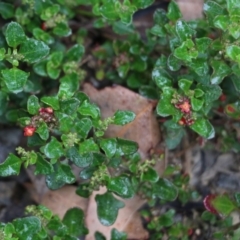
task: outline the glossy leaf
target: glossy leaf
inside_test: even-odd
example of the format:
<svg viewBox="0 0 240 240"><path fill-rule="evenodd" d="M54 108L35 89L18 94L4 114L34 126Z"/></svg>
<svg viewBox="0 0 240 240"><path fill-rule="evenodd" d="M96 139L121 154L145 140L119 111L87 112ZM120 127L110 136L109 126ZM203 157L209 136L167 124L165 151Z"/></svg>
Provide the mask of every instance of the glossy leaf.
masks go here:
<svg viewBox="0 0 240 240"><path fill-rule="evenodd" d="M41 98L41 102L42 102L50 106L55 110L58 110L59 108L59 99L58 101L57 97L50 97L46 96Z"/></svg>
<svg viewBox="0 0 240 240"><path fill-rule="evenodd" d="M44 153L46 156L46 157L50 158L54 158L58 159L60 157L64 154L64 151L61 143L54 137L52 137L50 142L46 144L46 146L44 148Z"/></svg>
<svg viewBox="0 0 240 240"><path fill-rule="evenodd" d="M118 230L114 228L113 230L112 228L111 235L111 240L126 240L127 238L127 234L124 232L119 232Z"/></svg>
<svg viewBox="0 0 240 240"><path fill-rule="evenodd" d="M170 54L168 58L168 63L167 61L168 66L171 71L178 71L181 67L181 61L178 59L172 54Z"/></svg>
<svg viewBox="0 0 240 240"><path fill-rule="evenodd" d="M168 6L168 11L167 16L170 20L175 21L182 17L181 11L180 10L176 2L175 1L171 1Z"/></svg>
<svg viewBox="0 0 240 240"><path fill-rule="evenodd" d="M84 46L79 44L76 44L74 45L68 50L66 54L66 59L67 57L68 61L80 61L83 56L85 51Z"/></svg>
<svg viewBox="0 0 240 240"><path fill-rule="evenodd" d="M37 154L36 168L34 172L35 175L40 174L46 175L52 173L54 170L52 165L39 154Z"/></svg>
<svg viewBox="0 0 240 240"><path fill-rule="evenodd" d="M169 86L169 87L172 86L172 80L170 74L165 70L161 68L154 68L152 72L152 78L155 82L158 87L161 88Z"/></svg>
<svg viewBox="0 0 240 240"><path fill-rule="evenodd" d="M49 48L44 42L33 39L26 39L21 45L19 51L19 53L23 55L24 59L24 61L31 63L33 63L37 62L48 55L49 51Z"/></svg>
<svg viewBox="0 0 240 240"><path fill-rule="evenodd" d="M22 162L22 160L13 154L11 152L4 162L0 164L0 175L1 177L5 177L13 175L18 175L20 173L20 169Z"/></svg>
<svg viewBox="0 0 240 240"><path fill-rule="evenodd" d="M196 46L198 51L202 53L206 53L205 52L208 48L212 41L213 40L207 37L203 37L201 38L196 38Z"/></svg>
<svg viewBox="0 0 240 240"><path fill-rule="evenodd" d="M94 152L99 152L99 148L97 144L95 142L93 138L88 138L90 139L87 139L80 144L79 150L81 154L85 153Z"/></svg>
<svg viewBox="0 0 240 240"><path fill-rule="evenodd" d="M190 38L195 34L195 32L186 22L182 20L178 20L176 23L176 28L175 26L176 32L178 36L181 41L185 41Z"/></svg>
<svg viewBox="0 0 240 240"><path fill-rule="evenodd" d="M115 8L115 2L112 0L106 0L102 6L101 6L99 10L100 10L101 15L105 18L109 20L116 20L118 17L117 10Z"/></svg>
<svg viewBox="0 0 240 240"><path fill-rule="evenodd" d="M113 124L120 125L122 126L131 122L135 119L136 114L130 111L125 111L117 110L119 111L115 112L114 117L113 115L114 119Z"/></svg>
<svg viewBox="0 0 240 240"><path fill-rule="evenodd" d="M133 0L133 2L132 0L133 4L137 6L137 8L142 8L142 9L146 8L151 5L154 1L155 0Z"/></svg>
<svg viewBox="0 0 240 240"><path fill-rule="evenodd" d="M54 26L53 33L56 34L58 36L62 37L66 37L70 35L71 35L72 31L71 32L71 28L69 28L68 24L64 22L61 22L57 24L55 28Z"/></svg>
<svg viewBox="0 0 240 240"><path fill-rule="evenodd" d="M95 198L97 205L97 212L99 221L105 226L111 226L116 220L118 213L119 209L124 207L125 205L125 204L114 197L111 193L107 192L106 193L101 195L97 194Z"/></svg>
<svg viewBox="0 0 240 240"><path fill-rule="evenodd" d="M235 45L231 45L227 47L226 50L226 55L231 59L234 61L238 62L239 64L240 62L240 47Z"/></svg>
<svg viewBox="0 0 240 240"><path fill-rule="evenodd" d="M14 22L10 22L7 26L5 34L7 43L11 47L17 47L17 46L25 41L26 37L22 27L18 23Z"/></svg>
<svg viewBox="0 0 240 240"><path fill-rule="evenodd" d="M65 213L65 214L63 218L63 224L68 227L68 230L71 235L72 236L76 236L76 237L80 236L85 235L89 232L88 231L85 226L84 217L84 212L79 208L75 207L70 209Z"/></svg>
<svg viewBox="0 0 240 240"><path fill-rule="evenodd" d="M229 16L225 15L217 15L214 19L214 26L221 29L221 30L225 31L227 30L230 23L230 21Z"/></svg>
<svg viewBox="0 0 240 240"><path fill-rule="evenodd" d="M137 143L132 141L119 138L117 138L117 150L120 154L121 156L125 155L129 155L135 153L138 149L138 145Z"/></svg>
<svg viewBox="0 0 240 240"><path fill-rule="evenodd" d="M75 125L76 132L83 138L86 138L93 125L92 126L92 121L88 118L83 118L79 120Z"/></svg>
<svg viewBox="0 0 240 240"><path fill-rule="evenodd" d="M178 191L174 184L168 180L164 178L162 178L158 180L158 182L153 185L153 194L157 197L158 197L163 200L170 201L174 201L176 198L178 194Z"/></svg>
<svg viewBox="0 0 240 240"><path fill-rule="evenodd" d="M35 95L31 95L28 99L27 106L28 112L33 115L37 114L39 109L40 109L39 101L37 97Z"/></svg>
<svg viewBox="0 0 240 240"><path fill-rule="evenodd" d="M147 181L155 183L156 182L159 180L159 176L157 172L153 168L149 167L146 172L145 170L141 175L141 181Z"/></svg>
<svg viewBox="0 0 240 240"><path fill-rule="evenodd" d="M100 115L100 110L96 105L92 104L85 100L78 110L79 113L85 116L90 116L95 119L99 117Z"/></svg>
<svg viewBox="0 0 240 240"><path fill-rule="evenodd" d="M230 214L232 211L236 209L236 207L232 200L226 195L219 195L213 199L211 203L218 213L220 213L226 216Z"/></svg>
<svg viewBox="0 0 240 240"><path fill-rule="evenodd" d="M51 190L55 190L60 188L66 184L71 184L75 182L75 177L71 170L71 168L69 165L61 164L59 164L59 163L55 165L54 172L46 176L46 183L49 189L50 188Z"/></svg>
<svg viewBox="0 0 240 240"><path fill-rule="evenodd" d="M107 138L105 139L101 139L99 145L100 143L100 146L103 150L108 158L110 158L114 156L116 152L117 148L117 140L114 138Z"/></svg>
<svg viewBox="0 0 240 240"><path fill-rule="evenodd" d="M204 101L202 99L198 99L193 97L191 99L191 104L192 108L194 111L198 111L203 107Z"/></svg>
<svg viewBox="0 0 240 240"><path fill-rule="evenodd" d="M218 15L224 14L223 13L223 9L217 2L213 1L209 1L205 3L203 7L204 12L205 12L210 19L212 19Z"/></svg>
<svg viewBox="0 0 240 240"><path fill-rule="evenodd" d="M186 95L189 90L193 82L187 79L180 79L178 82L178 84L179 88L183 90Z"/></svg>
<svg viewBox="0 0 240 240"><path fill-rule="evenodd" d="M214 71L211 77L211 83L214 84L220 84L224 78L224 77L228 76L231 72L231 70L230 68L225 62L217 60L212 60L211 65Z"/></svg>
<svg viewBox="0 0 240 240"><path fill-rule="evenodd" d="M109 180L107 184L107 189L115 193L121 197L126 198L130 198L134 196L135 192L130 180L127 176L120 176L118 177L114 177Z"/></svg>
<svg viewBox="0 0 240 240"><path fill-rule="evenodd" d="M9 91L14 93L18 93L24 90L23 89L23 88L27 81L29 75L30 74L16 68L14 68L10 69L2 70L2 72L3 80L7 87Z"/></svg>
<svg viewBox="0 0 240 240"><path fill-rule="evenodd" d="M36 131L39 135L41 139L45 140L46 141L49 137L49 130L47 124L45 122L41 122L38 127Z"/></svg>
<svg viewBox="0 0 240 240"><path fill-rule="evenodd" d="M12 4L4 2L0 2L0 14L3 18L4 19L8 19L14 17L14 6Z"/></svg>
<svg viewBox="0 0 240 240"><path fill-rule="evenodd" d="M210 139L214 137L215 135L215 131L213 127L209 121L205 119L202 118L198 119L189 127L200 135L208 139Z"/></svg>
<svg viewBox="0 0 240 240"><path fill-rule="evenodd" d="M67 154L67 156L76 166L81 167L86 167L90 165L92 163L93 159L92 153L90 153L80 154L80 153L76 147L71 147L73 148L68 149Z"/></svg>

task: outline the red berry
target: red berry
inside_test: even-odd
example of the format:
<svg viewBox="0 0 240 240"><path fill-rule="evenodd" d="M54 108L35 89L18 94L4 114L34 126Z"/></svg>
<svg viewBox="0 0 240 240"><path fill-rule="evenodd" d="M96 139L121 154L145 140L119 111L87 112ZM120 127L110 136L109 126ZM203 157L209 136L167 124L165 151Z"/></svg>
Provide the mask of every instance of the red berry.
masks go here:
<svg viewBox="0 0 240 240"><path fill-rule="evenodd" d="M33 135L36 130L36 128L32 126L26 126L24 129L24 136L29 137Z"/></svg>
<svg viewBox="0 0 240 240"><path fill-rule="evenodd" d="M186 119L183 117L178 121L179 124L183 126L187 125Z"/></svg>
<svg viewBox="0 0 240 240"><path fill-rule="evenodd" d="M193 233L193 229L191 228L189 229L188 230L188 236L191 236Z"/></svg>
<svg viewBox="0 0 240 240"><path fill-rule="evenodd" d="M226 100L226 95L222 93L220 97L219 96L219 100L222 102L225 102Z"/></svg>
<svg viewBox="0 0 240 240"><path fill-rule="evenodd" d="M231 105L227 105L226 110L230 113L234 113L235 112L235 108Z"/></svg>
<svg viewBox="0 0 240 240"><path fill-rule="evenodd" d="M47 29L46 24L44 21L41 25L41 29L45 31Z"/></svg>
<svg viewBox="0 0 240 240"><path fill-rule="evenodd" d="M175 107L179 109L181 109L179 110L183 113L190 113L191 111L191 107L190 103L188 99L184 99L184 101L179 102L175 104Z"/></svg>
<svg viewBox="0 0 240 240"><path fill-rule="evenodd" d="M207 195L204 199L203 202L206 209L207 210L212 213L215 214L219 213L217 211L212 204L212 201L218 196L214 194L209 194L211 195Z"/></svg>
<svg viewBox="0 0 240 240"><path fill-rule="evenodd" d="M53 109L51 107L47 107L46 109L45 107L45 112L51 114L53 113Z"/></svg>

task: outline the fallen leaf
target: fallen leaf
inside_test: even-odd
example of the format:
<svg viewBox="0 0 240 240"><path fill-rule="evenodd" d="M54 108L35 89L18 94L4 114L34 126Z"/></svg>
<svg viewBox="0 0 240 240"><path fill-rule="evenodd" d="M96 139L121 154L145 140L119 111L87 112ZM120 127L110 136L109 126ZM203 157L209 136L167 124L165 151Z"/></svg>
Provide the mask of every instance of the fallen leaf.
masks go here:
<svg viewBox="0 0 240 240"><path fill-rule="evenodd" d="M83 87L84 92L89 96L91 100L98 105L101 110L102 118L112 117L117 110L128 110L132 111L137 115L134 121L124 126L110 125L105 135L107 137L119 137L134 141L138 143L139 147L139 152L141 155L142 159L147 158L150 150L154 148L160 141L160 131L159 124L155 116L154 111L157 101L147 99L134 92L127 89L121 86L107 87L101 90L97 90L91 84L85 83Z"/></svg>

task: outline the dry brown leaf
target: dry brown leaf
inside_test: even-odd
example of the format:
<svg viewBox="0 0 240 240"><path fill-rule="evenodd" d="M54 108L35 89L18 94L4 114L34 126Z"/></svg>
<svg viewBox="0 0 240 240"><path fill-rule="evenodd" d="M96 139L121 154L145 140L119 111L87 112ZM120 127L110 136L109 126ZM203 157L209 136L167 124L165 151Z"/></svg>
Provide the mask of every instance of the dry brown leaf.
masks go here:
<svg viewBox="0 0 240 240"><path fill-rule="evenodd" d="M80 208L85 212L86 212L88 201L88 199L80 197L75 193L76 189L76 187L72 186L65 186L60 189L53 191L48 191L43 197L41 202L40 203L48 208L55 214L56 214L62 219L67 210L71 208L76 207Z"/></svg>
<svg viewBox="0 0 240 240"><path fill-rule="evenodd" d="M90 99L100 107L103 118L111 117L118 110L128 110L132 111L137 115L134 121L124 126L110 125L106 133L106 137L119 137L128 139L137 142L139 146L139 151L143 159L148 157L149 151L157 145L160 141L160 132L159 125L153 111L156 105L156 101L150 100L143 97L138 94L123 87L119 86L111 87L107 87L101 90L97 90L90 84L87 83L82 86L84 91L90 98Z"/></svg>
<svg viewBox="0 0 240 240"><path fill-rule="evenodd" d="M97 216L97 206L95 200L95 196L98 194L102 194L106 192L106 188L102 187L99 191L94 191L89 200L88 207L86 215L86 225L89 230L89 234L86 236L86 240L95 240L94 235L96 231L101 232L105 236L107 240L110 240L111 230L114 228L120 231L126 232L128 236L128 239L133 239L142 240L148 238L148 232L143 228L142 223L140 216L136 211L144 204L145 200L140 199L140 197L136 196L130 199L122 199L114 196L125 203L125 207L120 209L118 213L118 216L115 222L112 226L107 227L101 224Z"/></svg>

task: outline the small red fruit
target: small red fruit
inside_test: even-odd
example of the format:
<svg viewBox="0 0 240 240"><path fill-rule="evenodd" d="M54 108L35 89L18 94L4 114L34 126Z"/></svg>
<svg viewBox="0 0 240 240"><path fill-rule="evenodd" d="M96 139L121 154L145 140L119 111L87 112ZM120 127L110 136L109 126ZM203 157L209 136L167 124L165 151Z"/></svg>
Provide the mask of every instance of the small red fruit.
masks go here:
<svg viewBox="0 0 240 240"><path fill-rule="evenodd" d="M234 113L235 112L235 108L231 105L227 105L226 110L230 113Z"/></svg>
<svg viewBox="0 0 240 240"><path fill-rule="evenodd" d="M179 102L175 104L175 106L178 110L179 108L181 112L184 113L190 113L191 111L191 106L189 100L190 99L185 98L184 100L180 101Z"/></svg>
<svg viewBox="0 0 240 240"><path fill-rule="evenodd" d="M36 128L32 126L26 126L24 129L24 136L29 137L33 135L36 130Z"/></svg>
<svg viewBox="0 0 240 240"><path fill-rule="evenodd" d="M53 113L53 109L51 107L47 107L46 109L45 107L45 112L51 114Z"/></svg>
<svg viewBox="0 0 240 240"><path fill-rule="evenodd" d="M47 29L46 24L44 21L41 25L41 29L45 31Z"/></svg>
<svg viewBox="0 0 240 240"><path fill-rule="evenodd" d="M219 100L222 102L225 102L226 100L226 95L222 93L220 97L219 96Z"/></svg>
<svg viewBox="0 0 240 240"><path fill-rule="evenodd" d="M212 201L218 196L214 194L210 194L206 196L203 201L205 207L207 211L211 212L211 213L215 214L219 213L217 211L212 204Z"/></svg>
<svg viewBox="0 0 240 240"><path fill-rule="evenodd" d="M193 229L191 228L189 229L188 230L188 236L191 236L193 233Z"/></svg>

